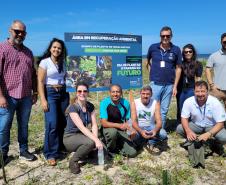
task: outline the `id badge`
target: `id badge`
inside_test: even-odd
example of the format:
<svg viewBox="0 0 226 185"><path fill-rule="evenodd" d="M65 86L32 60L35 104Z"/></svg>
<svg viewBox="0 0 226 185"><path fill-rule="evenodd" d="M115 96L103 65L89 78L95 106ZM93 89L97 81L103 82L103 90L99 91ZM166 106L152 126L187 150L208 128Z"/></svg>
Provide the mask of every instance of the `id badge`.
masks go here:
<svg viewBox="0 0 226 185"><path fill-rule="evenodd" d="M165 67L165 61L160 61L160 67L163 68Z"/></svg>

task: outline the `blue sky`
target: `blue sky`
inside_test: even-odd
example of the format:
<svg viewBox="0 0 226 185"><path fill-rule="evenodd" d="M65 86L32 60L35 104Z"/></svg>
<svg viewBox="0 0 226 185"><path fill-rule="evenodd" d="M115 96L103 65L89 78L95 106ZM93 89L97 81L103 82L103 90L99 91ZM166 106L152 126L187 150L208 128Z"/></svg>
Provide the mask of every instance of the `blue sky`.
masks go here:
<svg viewBox="0 0 226 185"><path fill-rule="evenodd" d="M26 23L28 35L24 44L31 48L35 55L41 55L46 48L50 40L54 37L64 39L64 32L77 32L114 33L142 35L143 40L142 53L146 55L149 45L159 41L159 31L162 26L169 25L173 30L173 43L181 47L188 43L193 43L199 53L211 53L220 48L220 35L226 31L226 13L225 15L226 4L226 0L191 0L187 1L177 0L91 0L39 0L35 1L27 0L11 0L1 2L0 21L0 41L5 40L8 36L8 29L13 19L20 19Z"/></svg>

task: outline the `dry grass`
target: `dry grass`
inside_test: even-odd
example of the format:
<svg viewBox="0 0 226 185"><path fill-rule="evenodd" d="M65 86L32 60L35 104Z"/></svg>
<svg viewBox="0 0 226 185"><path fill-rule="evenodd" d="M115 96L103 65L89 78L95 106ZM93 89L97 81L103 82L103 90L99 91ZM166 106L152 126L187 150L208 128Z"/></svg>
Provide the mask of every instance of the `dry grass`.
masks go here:
<svg viewBox="0 0 226 185"><path fill-rule="evenodd" d="M187 156L187 152L183 149L179 147L179 143L183 141L174 131L169 134L169 142L170 150L164 152L157 156L149 154L146 150L142 151L135 159L128 159L119 155L114 158L113 162L109 163L107 168L104 171L101 167L94 164L87 164L82 167L82 173L78 175L71 174L68 169L68 164L69 156L59 162L56 167L49 167L45 162L44 158L40 149L42 149L44 128L44 117L40 107L39 103L33 107L31 116L29 130L29 145L32 150L36 152L39 160L31 163L24 163L18 159L18 149L17 142L16 125L14 120L13 128L11 132L11 140L10 155L15 158L6 166L7 179L9 180L9 184L24 184L28 185L33 184L90 184L94 185L127 184L162 184L162 172L164 169L168 171L169 177L171 184L194 184L198 185L203 184L224 184L226 177L226 160L217 156L212 156L206 160L206 169L193 169L190 165ZM94 103L97 110L97 114L99 115L99 103L102 98L107 96L108 92L92 92L90 95L90 100ZM168 116L169 121L176 119L176 101L173 97ZM143 67L144 83L148 84L148 71ZM133 90L134 97L139 97L139 90ZM128 98L129 94L128 90L124 92L124 97ZM1 172L0 174L0 185L3 181Z"/></svg>

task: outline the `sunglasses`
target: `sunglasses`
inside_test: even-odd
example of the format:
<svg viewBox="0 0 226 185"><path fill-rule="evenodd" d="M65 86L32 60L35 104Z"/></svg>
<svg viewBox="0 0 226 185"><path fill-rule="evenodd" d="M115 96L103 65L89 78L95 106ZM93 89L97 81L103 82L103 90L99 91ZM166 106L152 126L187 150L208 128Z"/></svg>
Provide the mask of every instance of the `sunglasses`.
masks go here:
<svg viewBox="0 0 226 185"><path fill-rule="evenodd" d="M88 93L88 90L77 90L77 93L81 94L83 92L84 93Z"/></svg>
<svg viewBox="0 0 226 185"><path fill-rule="evenodd" d="M171 35L161 35L160 34L161 38L165 38L165 37L169 39L170 37L171 39Z"/></svg>
<svg viewBox="0 0 226 185"><path fill-rule="evenodd" d="M16 35L23 34L21 35L26 35L26 31L22 30L12 29Z"/></svg>
<svg viewBox="0 0 226 185"><path fill-rule="evenodd" d="M225 45L226 45L226 41L221 42Z"/></svg>
<svg viewBox="0 0 226 185"><path fill-rule="evenodd" d="M190 54L194 52L191 50L187 50L189 51L184 51L184 55L185 54L191 53Z"/></svg>

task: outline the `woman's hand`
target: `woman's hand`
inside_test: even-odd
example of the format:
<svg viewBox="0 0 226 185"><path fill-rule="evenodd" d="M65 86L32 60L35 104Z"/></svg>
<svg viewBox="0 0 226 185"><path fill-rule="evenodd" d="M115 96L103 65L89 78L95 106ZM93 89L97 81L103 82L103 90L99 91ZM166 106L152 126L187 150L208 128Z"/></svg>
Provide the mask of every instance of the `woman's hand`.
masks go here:
<svg viewBox="0 0 226 185"><path fill-rule="evenodd" d="M95 141L95 145L97 149L101 149L102 150L103 149L103 145L101 141L98 139Z"/></svg>
<svg viewBox="0 0 226 185"><path fill-rule="evenodd" d="M48 102L45 100L41 100L41 105L44 112L47 112L49 110L48 106Z"/></svg>

